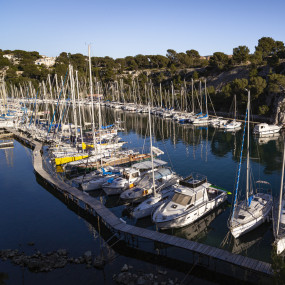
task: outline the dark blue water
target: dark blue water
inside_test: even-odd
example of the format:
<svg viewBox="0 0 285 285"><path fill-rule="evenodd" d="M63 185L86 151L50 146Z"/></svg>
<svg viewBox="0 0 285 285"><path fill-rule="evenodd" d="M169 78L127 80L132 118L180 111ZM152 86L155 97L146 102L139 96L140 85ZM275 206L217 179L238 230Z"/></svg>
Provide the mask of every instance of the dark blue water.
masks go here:
<svg viewBox="0 0 285 285"><path fill-rule="evenodd" d="M72 257L81 256L86 250L91 250L94 256L99 255L104 239L100 237L96 223L87 219L58 199L54 193L47 190L38 183L32 167L31 156L32 151L15 141L13 150L0 150L0 207L1 211L0 220L1 231L0 240L0 249L10 248L23 250L27 254L32 254L36 249L44 253L66 247ZM167 120L152 117L154 130L154 144L166 153L159 158L167 161L179 175L185 176L193 172L197 172L207 175L209 181L234 193L237 170L241 147L242 131L235 134L220 131L205 127L195 128L188 126L182 126ZM110 249L115 259L106 265L104 270L86 269L84 265L69 265L62 269L58 269L50 273L34 273L6 262L0 261L0 271L9 274L5 284L66 284L76 284L80 282L84 284L112 284L112 274L118 272L124 263L132 263L143 270L150 271L161 266L148 261L141 257ZM268 180L271 184L274 196L278 196L279 190L283 143L281 138L275 138L264 143L251 137L251 167L254 180ZM228 203L193 225L173 232L173 234L215 246L220 246L228 232L227 222L231 209L232 196L229 196ZM270 261L271 247L273 240L271 223L267 223L235 242L229 237L224 248L228 250L261 260ZM125 131L120 133L122 139L128 142L127 147L139 150L149 149L148 120L146 115L129 114L107 110L106 123L111 123L116 118L120 117L124 121ZM125 206L118 206L116 197L109 200L102 196L103 199L115 214L121 216L130 223L154 229L149 218L137 222L130 219L123 211ZM244 191L245 179L245 158L242 167L240 190ZM173 275L184 278L185 272L167 268ZM34 242L36 246L29 246L28 242ZM195 281L199 283L200 279L196 277Z"/></svg>
<svg viewBox="0 0 285 285"><path fill-rule="evenodd" d="M193 172L197 172L206 175L210 182L223 188L234 194L236 186L236 181L242 141L243 129L235 133L227 132L209 127L195 127L191 125L180 125L172 121L151 116L154 133L154 145L166 153L159 158L167 161L178 174L185 176ZM283 141L281 136L259 139L250 135L250 182L253 187L258 179L268 181L271 185L273 196L278 198L280 187ZM228 203L201 221L182 229L168 232L217 247L221 245L228 233L227 222L231 211L234 195L229 195ZM223 248L241 254L264 261L270 262L272 246L274 240L271 222L265 224L235 241L229 234ZM110 117L120 117L124 122L125 132L119 135L127 142L128 147L142 149L143 144L145 149L149 150L148 121L148 115L124 113L117 111L114 116L113 111L105 110ZM246 144L243 153L238 197L242 199L245 195L246 173ZM137 225L155 229L148 218L143 221L138 221ZM112 208L116 214L121 212L123 206ZM127 217L124 218L129 222L136 223Z"/></svg>
<svg viewBox="0 0 285 285"><path fill-rule="evenodd" d="M47 273L34 273L25 268L13 265L8 261L0 261L0 284L115 284L112 278L113 274L118 274L125 263L133 265L135 270L157 274L158 270L167 270L169 277L174 280L177 276L181 281L189 269L179 270L165 265L160 265L159 261L154 261L152 256L148 256L140 252L134 252L126 247L125 249L115 250L105 243L110 237L103 228L98 229L97 222L84 216L80 210L73 207L69 207L56 197L55 192L50 192L39 184L33 171L31 151L14 140L14 149L0 150L0 207L1 211L0 220L1 233L0 238L0 249L17 249L31 256L36 250L45 253L63 248L68 250L70 256L75 257L82 256L86 250L91 250L94 257L107 252L108 262L101 271L94 268L86 269L84 265L68 265L64 268ZM201 277L191 276L195 284L202 284ZM36 244L33 246L29 246L30 241Z"/></svg>

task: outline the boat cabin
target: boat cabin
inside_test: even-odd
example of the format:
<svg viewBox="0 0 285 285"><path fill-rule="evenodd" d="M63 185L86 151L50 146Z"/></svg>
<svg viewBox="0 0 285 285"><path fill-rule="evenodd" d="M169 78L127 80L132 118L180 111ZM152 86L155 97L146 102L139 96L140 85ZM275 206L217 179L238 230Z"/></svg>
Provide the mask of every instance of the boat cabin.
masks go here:
<svg viewBox="0 0 285 285"><path fill-rule="evenodd" d="M195 188L191 188L183 186L180 186L179 188L175 190L175 193L171 201L172 202L171 208L175 209L178 205L183 206L189 208L208 200L208 195L206 189L207 188L203 186L199 186Z"/></svg>

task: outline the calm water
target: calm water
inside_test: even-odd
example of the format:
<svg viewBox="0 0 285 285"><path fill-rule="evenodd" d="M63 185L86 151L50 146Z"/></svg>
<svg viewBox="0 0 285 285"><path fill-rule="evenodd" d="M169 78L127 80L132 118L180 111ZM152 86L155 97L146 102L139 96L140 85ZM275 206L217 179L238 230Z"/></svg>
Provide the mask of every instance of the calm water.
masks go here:
<svg viewBox="0 0 285 285"><path fill-rule="evenodd" d="M10 248L23 250L27 254L32 254L36 249L44 253L62 248L68 249L70 255L75 257L81 255L87 250L91 250L95 256L100 253L100 247L108 237L99 235L96 222L77 214L78 210L66 206L53 192L46 189L39 184L33 171L31 160L31 151L15 141L13 150L0 150L0 192L1 196L0 203L1 214L0 219L1 232L0 239L0 249ZM234 193L234 190L242 137L242 131L235 134L227 133L206 127L194 128L190 126L182 126L168 120L152 117L154 130L154 144L166 153L160 158L167 161L179 175L185 176L193 172L197 172L207 175L209 181ZM109 250L113 260L108 263L103 270L86 269L84 265L70 265L47 274L33 273L19 267L14 266L9 262L0 261L0 272L7 274L8 278L4 284L62 284L66 283L75 284L81 283L86 284L112 284L112 275L119 272L124 263L133 264L143 270L151 272L157 268L166 268L173 275L183 279L187 270L170 269L171 264L155 265L143 254L134 254L128 249L119 251L114 248ZM277 137L267 142L251 139L251 155L252 177L256 180L260 179L269 181L272 185L273 195L277 197L279 190L283 143L281 139ZM228 203L193 225L173 232L177 235L211 245L220 246L228 232L226 224L231 208L232 196L230 196ZM267 223L235 242L230 237L224 248L261 260L270 261L271 246L273 239L271 223ZM128 142L127 147L139 150L149 149L149 140L147 124L147 115L128 114L111 110L105 110L104 123L109 124L119 117L124 121L125 131L120 133L121 138ZM94 195L101 199L116 214L132 224L154 229L149 218L137 222L129 218L123 205L118 205L116 197L108 199L99 192ZM242 166L241 185L240 189L244 189L245 181L245 159ZM195 284L204 283L197 274L190 280ZM35 247L27 246L28 242L35 242Z"/></svg>
<svg viewBox="0 0 285 285"><path fill-rule="evenodd" d="M152 116L155 145L166 153L159 158L167 161L178 174L185 176L193 172L197 172L206 175L209 181L214 184L226 189L233 194L235 190L236 180L242 140L243 129L235 133L226 132L210 127L195 127L191 125L179 125L171 120L167 120ZM274 198L279 196L282 160L283 142L281 135L269 138L257 138L250 136L250 144L251 184L258 180L265 180L270 182ZM228 233L227 222L230 213L234 195L230 195L226 204L195 224L172 232L174 234L200 242L219 247ZM271 246L274 240L271 223L266 223L260 227L237 240L232 239L230 234L224 247L225 249L264 261L271 262ZM124 140L128 142L127 146L140 150L144 144L145 149L149 150L148 123L148 115L127 113L106 109L107 117L111 119L105 123L109 123L115 118L121 118L126 131L120 135ZM244 197L246 178L246 146L244 148L239 191L239 197ZM137 225L155 229L150 220L146 219L136 222L125 216L124 220ZM118 216L122 212L123 206L115 206L111 203L107 203Z"/></svg>

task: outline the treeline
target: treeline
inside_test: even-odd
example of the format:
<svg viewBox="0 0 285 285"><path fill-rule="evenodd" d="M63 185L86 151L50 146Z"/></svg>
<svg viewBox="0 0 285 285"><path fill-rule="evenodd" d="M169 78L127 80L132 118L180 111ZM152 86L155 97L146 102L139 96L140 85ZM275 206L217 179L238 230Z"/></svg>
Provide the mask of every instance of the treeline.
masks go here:
<svg viewBox="0 0 285 285"><path fill-rule="evenodd" d="M236 67L243 66L246 72L243 78L234 78L229 82L225 82L217 87L209 81L208 90L213 99L216 109L226 109L231 103L233 95L237 95L239 105L244 106L246 99L245 87L251 90L254 106L253 112L264 115L269 114L272 94L283 93L285 88L285 68L284 64L285 54L285 47L283 41L276 41L269 37L264 37L259 40L254 52L252 54L247 46L239 46L233 49L232 56L221 52L216 52L209 57L202 57L195 49L190 49L185 52L177 52L172 49L168 49L166 55L138 55L114 59L110 57L91 57L92 74L105 84L116 80L123 79L126 85L131 85L134 79L143 87L146 83L151 81L155 87L162 83L163 88L170 88L172 83L177 91L186 84L190 88L191 79L196 80L218 76L223 72L229 72ZM73 54L62 52L56 59L55 65L49 68L42 65L35 65L34 62L41 57L37 51L30 52L18 50L0 50L0 69L5 70L5 78L7 82L16 85L30 81L36 86L42 81L46 81L49 73L52 79L55 75L64 77L70 63L78 72L79 78L84 79L88 78L88 57L81 54ZM14 62L2 56L6 54L13 54L15 58Z"/></svg>

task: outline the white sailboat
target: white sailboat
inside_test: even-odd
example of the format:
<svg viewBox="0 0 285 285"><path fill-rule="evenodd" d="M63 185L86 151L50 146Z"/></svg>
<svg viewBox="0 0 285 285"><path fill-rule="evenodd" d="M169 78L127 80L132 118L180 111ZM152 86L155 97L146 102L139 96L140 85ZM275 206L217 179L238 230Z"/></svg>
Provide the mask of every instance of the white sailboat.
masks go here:
<svg viewBox="0 0 285 285"><path fill-rule="evenodd" d="M238 175L233 210L232 214L229 220L228 226L233 236L236 238L252 230L260 225L267 220L271 212L272 208L272 196L270 192L271 188L269 183L265 181L259 181L255 182L260 186L255 188L255 194L251 186L250 188L249 177L249 140L250 104L250 91L248 91L248 103L246 116L244 130L240 159ZM237 196L242 156L246 123L248 123L247 130L247 164L246 187L246 199L239 202L237 202ZM261 188L266 185L267 191Z"/></svg>
<svg viewBox="0 0 285 285"><path fill-rule="evenodd" d="M125 191L121 193L120 198L126 202L134 202L140 201L145 198L152 194L156 195L156 191L161 190L178 182L178 176L170 169L165 167L161 167L155 170L154 167L153 151L152 142L152 137L150 109L150 104L149 106L149 115L150 137L151 160L152 166L152 171L144 175L144 176L134 188Z"/></svg>
<svg viewBox="0 0 285 285"><path fill-rule="evenodd" d="M234 120L231 121L223 125L222 128L224 128L226 130L235 130L240 128L241 126L241 122L236 121L236 108L237 110L236 105L237 105L236 102L236 95L234 95L235 110L234 113Z"/></svg>
<svg viewBox="0 0 285 285"><path fill-rule="evenodd" d="M284 176L285 156L285 143L284 143L283 154L282 173L281 178L280 191L279 202L274 204L274 211L272 212L276 213L277 219L273 219L273 229L275 238L275 242L277 253L278 255L284 252L285 246L285 199L283 191L284 189Z"/></svg>

